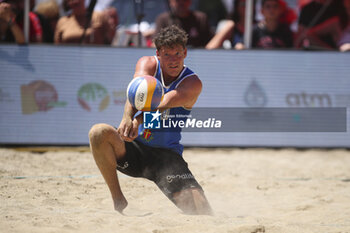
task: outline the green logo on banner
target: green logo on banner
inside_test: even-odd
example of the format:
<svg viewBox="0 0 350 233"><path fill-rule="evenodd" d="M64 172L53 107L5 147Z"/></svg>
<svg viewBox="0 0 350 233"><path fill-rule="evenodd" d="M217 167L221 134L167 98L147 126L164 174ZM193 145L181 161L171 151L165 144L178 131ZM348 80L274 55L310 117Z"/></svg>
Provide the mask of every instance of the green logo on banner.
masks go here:
<svg viewBox="0 0 350 233"><path fill-rule="evenodd" d="M97 108L99 112L100 112L107 108L109 104L110 100L110 97L106 89L101 84L97 83L87 83L80 87L79 91L78 92L78 101L82 108L90 112L91 111Z"/></svg>

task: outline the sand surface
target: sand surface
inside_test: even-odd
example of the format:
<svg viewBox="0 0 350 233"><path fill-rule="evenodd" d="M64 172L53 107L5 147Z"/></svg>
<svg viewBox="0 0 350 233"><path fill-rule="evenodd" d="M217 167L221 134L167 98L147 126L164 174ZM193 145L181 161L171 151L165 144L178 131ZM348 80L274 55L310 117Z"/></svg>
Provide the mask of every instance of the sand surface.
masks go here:
<svg viewBox="0 0 350 233"><path fill-rule="evenodd" d="M121 175L120 178L123 191L129 203L124 216L114 211L108 189L93 160L90 151L65 150L49 151L42 153L1 148L0 156L0 232L118 232L137 233L141 232L162 233L222 232L233 233L259 233L263 232L276 233L328 232L333 233L350 233L350 151L340 149L336 150L254 149L185 149L184 157L193 173L202 186L215 212L215 216L191 216L182 214L158 189L153 183L144 179L136 179Z"/></svg>

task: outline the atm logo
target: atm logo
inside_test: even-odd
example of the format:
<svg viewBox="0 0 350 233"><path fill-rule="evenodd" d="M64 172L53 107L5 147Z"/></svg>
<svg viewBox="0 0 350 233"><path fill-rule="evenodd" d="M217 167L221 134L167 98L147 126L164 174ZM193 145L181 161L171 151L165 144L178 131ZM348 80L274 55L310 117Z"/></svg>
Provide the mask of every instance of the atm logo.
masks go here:
<svg viewBox="0 0 350 233"><path fill-rule="evenodd" d="M289 107L332 107L332 102L331 98L328 94L322 93L324 94L311 94L304 92L300 92L302 93L290 93L286 95L286 102Z"/></svg>

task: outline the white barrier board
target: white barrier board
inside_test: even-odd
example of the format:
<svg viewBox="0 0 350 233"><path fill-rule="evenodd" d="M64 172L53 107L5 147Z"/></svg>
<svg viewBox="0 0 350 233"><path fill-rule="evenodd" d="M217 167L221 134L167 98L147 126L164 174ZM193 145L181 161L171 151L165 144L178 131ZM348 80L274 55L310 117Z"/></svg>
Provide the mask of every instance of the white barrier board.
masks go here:
<svg viewBox="0 0 350 233"><path fill-rule="evenodd" d="M132 77L137 59L142 56L156 54L153 49L114 48L100 47L38 46L22 46L0 45L0 144L54 144L61 145L88 144L88 131L93 124L103 122L118 126L122 116L125 99L125 91L128 83ZM350 107L350 54L334 52L274 51L224 51L189 50L185 61L186 65L196 72L203 82L203 90L195 107ZM286 132L272 133L233 132L217 133L183 133L183 145L208 146L264 146L331 147L350 147L349 126L347 132L333 133L290 133Z"/></svg>

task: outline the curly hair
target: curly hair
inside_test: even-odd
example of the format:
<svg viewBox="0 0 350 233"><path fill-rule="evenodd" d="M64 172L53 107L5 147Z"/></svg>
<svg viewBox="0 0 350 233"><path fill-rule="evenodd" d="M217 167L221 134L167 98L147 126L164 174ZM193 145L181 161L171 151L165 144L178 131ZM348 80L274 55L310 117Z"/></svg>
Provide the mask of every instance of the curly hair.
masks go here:
<svg viewBox="0 0 350 233"><path fill-rule="evenodd" d="M177 26L173 25L171 25L160 30L160 32L154 37L153 41L157 49L158 50L159 50L164 47L172 48L177 45L181 45L185 48L187 43L188 37L187 33L183 30Z"/></svg>

